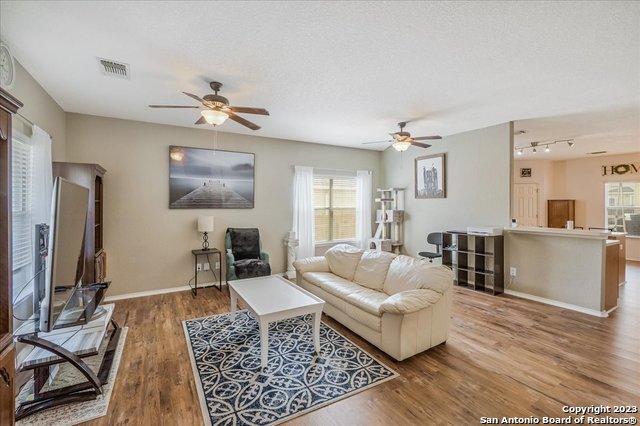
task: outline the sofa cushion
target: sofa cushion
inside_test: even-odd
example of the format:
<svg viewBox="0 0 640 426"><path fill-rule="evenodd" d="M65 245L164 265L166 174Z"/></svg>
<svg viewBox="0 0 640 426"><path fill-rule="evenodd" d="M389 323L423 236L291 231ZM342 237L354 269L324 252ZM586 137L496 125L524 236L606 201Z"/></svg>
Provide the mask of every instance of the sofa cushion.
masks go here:
<svg viewBox="0 0 640 426"><path fill-rule="evenodd" d="M360 289L346 296L346 301L369 313L377 316L381 315L380 305L389 298L389 295L381 292L362 287Z"/></svg>
<svg viewBox="0 0 640 426"><path fill-rule="evenodd" d="M315 285L319 287L323 288L327 282L334 282L345 285L356 285L340 277L339 277L331 272L308 272L303 274L302 273L302 278L311 284Z"/></svg>
<svg viewBox="0 0 640 426"><path fill-rule="evenodd" d="M408 256L398 255L391 263L384 284L383 291L388 294L393 295L402 291L420 289L429 289L439 293L443 293L452 286L453 280L453 273L448 267L440 265L434 265L423 259L416 259Z"/></svg>
<svg viewBox="0 0 640 426"><path fill-rule="evenodd" d="M338 276L347 280L353 281L356 268L364 251L348 244L339 244L329 249L325 254L326 259L332 272Z"/></svg>
<svg viewBox="0 0 640 426"><path fill-rule="evenodd" d="M336 277L337 279L321 281L320 287L327 292L334 295L342 298L346 300L347 296L362 289L362 287L352 282Z"/></svg>
<svg viewBox="0 0 640 426"><path fill-rule="evenodd" d="M309 291L322 299L327 304L331 305L342 312L346 312L347 301L339 297L333 295L325 291L318 286L307 281L303 279L301 286L305 289Z"/></svg>
<svg viewBox="0 0 640 426"><path fill-rule="evenodd" d="M354 282L374 290L382 291L390 263L398 256L392 253L372 250L368 250L363 253L357 266L354 277Z"/></svg>
<svg viewBox="0 0 640 426"><path fill-rule="evenodd" d="M235 273L238 279L242 279L265 276L271 275L271 271L269 263L263 261L258 259L245 259L234 262Z"/></svg>
<svg viewBox="0 0 640 426"><path fill-rule="evenodd" d="M347 303L345 312L348 316L357 321L361 324L372 330L380 332L381 330L381 317L378 315L374 315L361 309L358 307Z"/></svg>

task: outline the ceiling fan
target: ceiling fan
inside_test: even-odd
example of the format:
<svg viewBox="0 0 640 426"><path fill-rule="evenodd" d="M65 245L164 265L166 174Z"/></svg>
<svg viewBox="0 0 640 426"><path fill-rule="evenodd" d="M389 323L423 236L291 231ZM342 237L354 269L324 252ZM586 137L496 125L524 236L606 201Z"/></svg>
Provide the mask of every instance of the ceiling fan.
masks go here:
<svg viewBox="0 0 640 426"><path fill-rule="evenodd" d="M435 140L442 139L442 137L437 135L432 136L412 137L410 133L403 131L408 122L399 122L397 126L401 127L399 132L392 133L388 134L394 138L391 140L362 143L365 144L391 143L394 149L401 152L407 150L411 145L423 148L429 148L431 145L424 143L416 142L420 140Z"/></svg>
<svg viewBox="0 0 640 426"><path fill-rule="evenodd" d="M223 84L215 81L209 84L214 93L205 95L201 98L199 96L185 92L181 92L186 95L200 102L201 106L161 105L148 105L152 108L186 108L201 109L201 117L194 123L198 125L208 123L217 126L223 124L228 118L253 130L259 130L259 126L237 115L236 113L243 113L263 115L269 115L269 112L263 108L243 107L229 106L229 102L227 98L218 94Z"/></svg>

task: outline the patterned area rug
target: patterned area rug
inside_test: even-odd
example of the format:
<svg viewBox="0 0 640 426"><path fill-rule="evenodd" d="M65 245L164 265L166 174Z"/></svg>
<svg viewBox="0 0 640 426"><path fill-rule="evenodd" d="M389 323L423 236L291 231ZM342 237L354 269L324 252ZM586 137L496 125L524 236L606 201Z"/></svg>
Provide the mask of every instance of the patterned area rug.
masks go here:
<svg viewBox="0 0 640 426"><path fill-rule="evenodd" d="M107 415L107 413L113 387L117 374L129 327L123 327L108 378L108 383L104 385L102 394L93 400L59 406L34 414L16 422L16 426L63 426L74 425ZM53 382L46 386L50 389L80 383L86 380L76 369L67 364L61 364L61 368ZM97 355L83 359L95 373L98 370L107 345L108 334ZM33 379L22 388L15 402L19 403L32 398Z"/></svg>
<svg viewBox="0 0 640 426"><path fill-rule="evenodd" d="M263 371L260 366L260 340L258 322L246 311L238 311L233 322L229 313L198 319L183 321L205 423L217 425L255 425L276 424L329 404L398 376L395 372L379 362L326 324L322 323L320 336L321 354L316 356L312 339L312 321L309 315L290 319L270 324L269 335L269 363Z"/></svg>

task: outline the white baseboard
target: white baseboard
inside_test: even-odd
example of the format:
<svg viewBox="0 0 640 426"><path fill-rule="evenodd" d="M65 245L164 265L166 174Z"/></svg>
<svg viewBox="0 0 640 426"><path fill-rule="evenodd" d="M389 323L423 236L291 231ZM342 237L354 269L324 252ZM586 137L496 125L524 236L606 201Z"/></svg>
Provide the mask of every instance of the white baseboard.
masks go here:
<svg viewBox="0 0 640 426"><path fill-rule="evenodd" d="M571 304L524 293L507 289L505 289L503 293L513 296L530 300L554 306L572 310L594 316L603 317L608 317L609 311L600 311Z"/></svg>
<svg viewBox="0 0 640 426"><path fill-rule="evenodd" d="M104 299L107 302L133 298L143 297L162 294L191 290L191 286L185 285L183 286L175 287L152 290L137 292L122 294L118 295L108 296ZM198 289L210 287L218 287L218 283L209 282L209 283L198 284ZM226 286L226 282L222 282L222 286Z"/></svg>

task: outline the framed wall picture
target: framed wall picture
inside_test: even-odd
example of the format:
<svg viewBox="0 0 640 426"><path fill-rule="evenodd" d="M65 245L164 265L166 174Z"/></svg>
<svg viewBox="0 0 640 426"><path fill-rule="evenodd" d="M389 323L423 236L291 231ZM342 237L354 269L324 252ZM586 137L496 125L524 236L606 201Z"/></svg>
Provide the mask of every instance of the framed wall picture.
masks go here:
<svg viewBox="0 0 640 426"><path fill-rule="evenodd" d="M417 157L415 160L415 198L419 199L440 198L446 198L446 153Z"/></svg>
<svg viewBox="0 0 640 426"><path fill-rule="evenodd" d="M520 171L520 177L532 177L532 169L530 168L521 168Z"/></svg>
<svg viewBox="0 0 640 426"><path fill-rule="evenodd" d="M254 207L254 195L255 157L254 153L248 153L177 146L169 146L169 208L174 209L245 209Z"/></svg>

